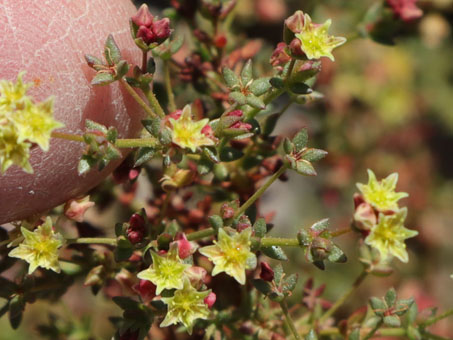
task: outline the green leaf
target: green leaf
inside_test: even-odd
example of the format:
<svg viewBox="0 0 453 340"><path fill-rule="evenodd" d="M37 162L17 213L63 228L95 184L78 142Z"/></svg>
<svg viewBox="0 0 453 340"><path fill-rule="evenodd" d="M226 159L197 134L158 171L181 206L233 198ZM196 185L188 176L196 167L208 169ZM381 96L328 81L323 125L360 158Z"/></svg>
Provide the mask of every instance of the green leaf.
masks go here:
<svg viewBox="0 0 453 340"><path fill-rule="evenodd" d="M309 162L313 162L318 161L324 158L328 153L329 152L320 149L310 148L304 152L304 153L302 157L305 160Z"/></svg>
<svg viewBox="0 0 453 340"><path fill-rule="evenodd" d="M87 155L83 155L81 159L78 164L78 173L79 175L83 175L90 171L95 165L96 164L96 160L95 160L91 157Z"/></svg>
<svg viewBox="0 0 453 340"><path fill-rule="evenodd" d="M273 268L274 272L274 280L277 285L279 285L284 273L283 268L281 264L278 264Z"/></svg>
<svg viewBox="0 0 453 340"><path fill-rule="evenodd" d="M244 66L242 70L241 75L242 84L243 86L247 86L247 85L253 78L252 61L249 59Z"/></svg>
<svg viewBox="0 0 453 340"><path fill-rule="evenodd" d="M295 151L298 152L300 151L307 146L308 140L308 132L306 128L303 128L300 132L296 134L292 141L295 147Z"/></svg>
<svg viewBox="0 0 453 340"><path fill-rule="evenodd" d="M393 287L389 289L385 295L385 300L388 307L389 307L393 306L396 301L397 295L395 290Z"/></svg>
<svg viewBox="0 0 453 340"><path fill-rule="evenodd" d="M11 326L13 329L17 329L21 323L23 312L25 308L25 302L22 296L18 295L17 295L11 299L9 303L9 319Z"/></svg>
<svg viewBox="0 0 453 340"><path fill-rule="evenodd" d="M161 127L161 119L159 118L150 118L152 119L142 120L141 122L144 127L152 136L157 137L160 135Z"/></svg>
<svg viewBox="0 0 453 340"><path fill-rule="evenodd" d="M243 152L237 149L230 147L226 146L221 149L220 152L219 156L221 161L224 162L229 162L234 161L241 158L244 155Z"/></svg>
<svg viewBox="0 0 453 340"><path fill-rule="evenodd" d="M134 163L134 167L139 167L153 158L155 154L155 149L150 147L142 147L137 150L134 158L135 162Z"/></svg>
<svg viewBox="0 0 453 340"><path fill-rule="evenodd" d="M296 274L291 274L286 278L284 283L282 286L282 291L287 295L295 289L298 279L298 275Z"/></svg>
<svg viewBox="0 0 453 340"><path fill-rule="evenodd" d="M255 288L263 294L265 295L269 295L272 291L272 287L270 283L261 279L254 279L252 282Z"/></svg>
<svg viewBox="0 0 453 340"><path fill-rule="evenodd" d="M353 330L350 334L348 338L348 340L360 340L360 328L357 328Z"/></svg>
<svg viewBox="0 0 453 340"><path fill-rule="evenodd" d="M316 176L317 174L313 166L310 162L303 160L299 160L296 164L296 168L295 170L300 174L307 176Z"/></svg>
<svg viewBox="0 0 453 340"><path fill-rule="evenodd" d="M86 119L85 124L87 130L96 131L100 131L105 134L109 131L108 130L105 126L101 124L96 122L89 119Z"/></svg>
<svg viewBox="0 0 453 340"><path fill-rule="evenodd" d="M250 85L249 90L256 96L260 96L264 94L269 90L270 90L272 86L270 82L269 83L270 78L259 78L261 79L254 80L252 84Z"/></svg>
<svg viewBox="0 0 453 340"><path fill-rule="evenodd" d="M183 45L184 41L184 36L182 35L178 35L170 44L170 50L171 54L174 54L178 52Z"/></svg>
<svg viewBox="0 0 453 340"><path fill-rule="evenodd" d="M308 94L312 92L311 88L306 84L304 83L292 83L289 88L291 92L295 93L296 94Z"/></svg>
<svg viewBox="0 0 453 340"><path fill-rule="evenodd" d="M98 71L105 68L105 66L102 61L98 58L91 55L86 54L85 57L86 63L87 61L88 66Z"/></svg>
<svg viewBox="0 0 453 340"><path fill-rule="evenodd" d="M123 310L132 309L138 309L140 308L140 304L138 301L134 300L131 298L123 296L117 296L112 298L113 302L117 305Z"/></svg>
<svg viewBox="0 0 453 340"><path fill-rule="evenodd" d="M266 106L262 99L259 98L252 94L250 94L246 96L246 103L251 106L258 109L265 109Z"/></svg>
<svg viewBox="0 0 453 340"><path fill-rule="evenodd" d="M283 147L286 154L291 154L294 150L295 147L293 143L287 138L285 138L283 142Z"/></svg>
<svg viewBox="0 0 453 340"><path fill-rule="evenodd" d="M409 308L406 318L407 324L411 325L414 324L417 318L418 312L418 306L416 302L414 300L414 302Z"/></svg>
<svg viewBox="0 0 453 340"><path fill-rule="evenodd" d="M329 252L328 258L327 258L330 262L337 263L343 263L347 262L347 258L343 251L336 245L334 244L332 244L332 246Z"/></svg>
<svg viewBox="0 0 453 340"><path fill-rule="evenodd" d="M392 315L388 315L390 316L385 316L383 319L383 321L386 326L393 327L399 327L401 326L401 322L398 316Z"/></svg>
<svg viewBox="0 0 453 340"><path fill-rule="evenodd" d="M212 170L213 166L213 162L203 155L198 162L197 166L197 170L200 175L203 175L208 173Z"/></svg>
<svg viewBox="0 0 453 340"><path fill-rule="evenodd" d="M303 229L302 229L298 232L297 237L299 244L306 247L309 246L312 240L312 238L307 230Z"/></svg>
<svg viewBox="0 0 453 340"><path fill-rule="evenodd" d="M318 338L314 330L312 328L305 338L305 340L317 340Z"/></svg>
<svg viewBox="0 0 453 340"><path fill-rule="evenodd" d="M270 79L269 82L274 88L279 89L283 89L285 86L285 84L283 79L278 77L274 77Z"/></svg>
<svg viewBox="0 0 453 340"><path fill-rule="evenodd" d="M258 219L257 219L253 226L253 228L256 237L261 238L265 236L267 232L267 227L266 222L264 218L260 218Z"/></svg>
<svg viewBox="0 0 453 340"><path fill-rule="evenodd" d="M117 64L116 69L117 74L115 78L116 79L121 79L128 73L129 69L129 65L127 61L123 60L122 60Z"/></svg>
<svg viewBox="0 0 453 340"><path fill-rule="evenodd" d="M223 70L223 75L225 82L229 88L233 88L240 85L239 79L235 73L230 68L226 67L224 67Z"/></svg>
<svg viewBox="0 0 453 340"><path fill-rule="evenodd" d="M92 79L91 84L97 86L102 86L107 85L115 81L115 80L114 76L110 73L106 73L102 72L103 73L97 73L95 77Z"/></svg>
<svg viewBox="0 0 453 340"><path fill-rule="evenodd" d="M104 53L107 63L111 66L116 64L120 62L121 58L121 54L120 50L111 34L109 34L104 46Z"/></svg>
<svg viewBox="0 0 453 340"><path fill-rule="evenodd" d="M414 299L412 298L408 299L403 299L396 302L395 309L395 314L399 316L406 314L406 313L411 307L414 303Z"/></svg>
<svg viewBox="0 0 453 340"><path fill-rule="evenodd" d="M280 115L279 113L275 113L268 116L265 120L262 126L262 134L265 136L269 136L274 130L277 124L279 117L280 119Z"/></svg>
<svg viewBox="0 0 453 340"><path fill-rule="evenodd" d="M220 215L212 215L208 217L208 221L211 226L216 232L221 228L223 228L224 225L223 220Z"/></svg>
<svg viewBox="0 0 453 340"><path fill-rule="evenodd" d="M154 58L150 57L147 62L147 67L146 69L147 73L152 74L154 74L156 69L156 64Z"/></svg>
<svg viewBox="0 0 453 340"><path fill-rule="evenodd" d="M371 297L369 301L372 308L375 313L379 316L383 316L385 311L387 310L387 306L383 300L376 297Z"/></svg>
<svg viewBox="0 0 453 340"><path fill-rule="evenodd" d="M7 299L9 299L12 294L16 291L18 287L17 284L3 277L0 277L0 297Z"/></svg>
<svg viewBox="0 0 453 340"><path fill-rule="evenodd" d="M245 95L240 92L236 91L234 91L229 94L229 98L240 105L244 105L247 103L247 99Z"/></svg>
<svg viewBox="0 0 453 340"><path fill-rule="evenodd" d="M267 256L274 259L282 261L287 261L288 259L282 248L278 246L272 246L270 247L265 247L261 248L261 251Z"/></svg>

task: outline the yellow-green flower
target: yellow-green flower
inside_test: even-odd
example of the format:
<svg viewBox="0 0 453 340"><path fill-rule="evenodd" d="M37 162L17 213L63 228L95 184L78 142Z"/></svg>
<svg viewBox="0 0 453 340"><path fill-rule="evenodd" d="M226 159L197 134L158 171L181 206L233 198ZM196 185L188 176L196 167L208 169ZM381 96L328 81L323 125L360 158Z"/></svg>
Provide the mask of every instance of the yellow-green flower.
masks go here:
<svg viewBox="0 0 453 340"><path fill-rule="evenodd" d="M190 105L186 105L183 110L181 115L178 119L170 118L168 119L171 124L171 128L172 142L182 148L188 148L194 153L198 147L203 146L215 145L214 140L201 131L208 125L209 119L206 118L198 121L193 121L193 119Z"/></svg>
<svg viewBox="0 0 453 340"><path fill-rule="evenodd" d="M376 177L372 170L368 169L368 175L369 177L368 184L357 183L357 187L361 192L366 202L367 202L377 209L382 211L398 209L398 200L399 200L408 196L408 194L404 192L395 192L396 185L398 180L398 173L393 173L386 178L379 181L377 181Z"/></svg>
<svg viewBox="0 0 453 340"><path fill-rule="evenodd" d="M31 97L27 95L27 91L31 86L31 84L23 82L22 78L24 73L22 71L18 76L16 82L4 80L0 80L0 172L3 173L12 165L16 165L21 167L27 172L32 173L33 171L29 162L30 155L29 151L32 144L36 143L42 150L47 151L49 147L49 142L52 130L65 126L53 119L53 99L49 98L45 101L41 103L35 103Z"/></svg>
<svg viewBox="0 0 453 340"><path fill-rule="evenodd" d="M251 228L247 228L239 233L235 232L230 236L223 229L219 229L218 240L214 245L201 248L200 253L208 257L215 264L212 274L214 276L222 272L224 272L233 277L241 284L245 284L246 277L245 273L246 269L252 269L256 267L256 255L250 251L251 239Z"/></svg>
<svg viewBox="0 0 453 340"><path fill-rule="evenodd" d="M180 290L176 290L173 297L166 298L162 298L162 300L167 306L168 310L165 318L160 325L162 327L166 327L179 322L183 324L187 329L190 335L191 333L196 319L207 319L210 312L208 307L204 300L211 292L210 290L199 292L190 283L189 279L185 278L179 278L183 285L183 286Z"/></svg>
<svg viewBox="0 0 453 340"><path fill-rule="evenodd" d="M178 254L178 249L176 245L175 247L171 247L168 253L162 256L154 252L151 252L153 263L149 268L138 273L138 278L150 281L156 286L156 294L160 294L165 289L179 289L183 288L183 280L185 269L191 266L183 263Z"/></svg>
<svg viewBox="0 0 453 340"><path fill-rule="evenodd" d="M408 262L408 255L406 250L406 246L404 242L407 239L418 235L418 232L414 230L410 230L404 227L404 223L407 213L407 208L403 208L390 215L385 215L382 213L379 214L379 221L371 230L369 235L365 238L365 243L375 248L380 252L381 258L384 262L392 256L399 258L403 262Z"/></svg>
<svg viewBox="0 0 453 340"><path fill-rule="evenodd" d="M29 101L26 105L24 109L17 112L14 118L14 121L17 127L18 135L18 142L27 141L38 144L43 151L48 151L49 147L49 141L51 137L51 132L56 129L63 127L65 125L53 119L53 98L49 98L44 103L34 104Z"/></svg>
<svg viewBox="0 0 453 340"><path fill-rule="evenodd" d="M328 34L328 30L331 24L331 19L327 20L324 24L314 24L311 18L308 14L304 14L304 23L301 32L294 35L301 41L301 48L309 60L310 59L318 59L322 57L327 57L333 61L334 61L334 57L332 54L332 50L346 42L346 38L342 37L335 37Z"/></svg>
<svg viewBox="0 0 453 340"><path fill-rule="evenodd" d="M50 217L47 217L45 223L41 225L35 230L33 232L21 226L21 232L25 240L10 252L8 256L23 259L30 264L28 272L31 275L38 266L46 269L50 269L58 273L60 272L60 268L58 260L59 253L58 249L64 244L64 237L59 233L55 233L52 228L52 221Z"/></svg>

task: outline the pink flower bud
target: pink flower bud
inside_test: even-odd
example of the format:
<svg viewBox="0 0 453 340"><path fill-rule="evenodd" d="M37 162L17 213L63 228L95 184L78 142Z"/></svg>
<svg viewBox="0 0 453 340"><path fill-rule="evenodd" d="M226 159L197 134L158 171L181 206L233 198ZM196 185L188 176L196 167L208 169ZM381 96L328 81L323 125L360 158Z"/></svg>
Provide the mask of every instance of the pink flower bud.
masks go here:
<svg viewBox="0 0 453 340"><path fill-rule="evenodd" d="M74 220L78 222L83 222L86 210L95 205L95 203L90 201L88 196L85 197L80 199L74 199L70 200L65 204L64 209L64 213L67 218Z"/></svg>
<svg viewBox="0 0 453 340"><path fill-rule="evenodd" d="M272 54L270 60L271 65L275 67L280 66L282 66L288 63L291 59L286 50L287 46L284 42L280 42L275 49Z"/></svg>
<svg viewBox="0 0 453 340"><path fill-rule="evenodd" d="M181 117L182 113L182 110L177 110L167 116L169 118L173 118L171 119L177 120Z"/></svg>
<svg viewBox="0 0 453 340"><path fill-rule="evenodd" d="M139 231L135 231L130 228L127 231L127 235L128 239L132 244L136 244L141 242L143 239L143 232Z"/></svg>
<svg viewBox="0 0 453 340"><path fill-rule="evenodd" d="M156 41L156 42L160 43L167 39L169 37L171 33L170 25L170 21L167 17L162 19L154 22L153 25L153 30Z"/></svg>
<svg viewBox="0 0 453 340"><path fill-rule="evenodd" d="M267 262L261 262L260 265L261 267L260 278L265 281L271 282L274 278L274 272L273 270Z"/></svg>
<svg viewBox="0 0 453 340"><path fill-rule="evenodd" d="M236 117L242 117L243 115L243 111L241 110L234 110L229 112L225 115L227 116Z"/></svg>
<svg viewBox="0 0 453 340"><path fill-rule="evenodd" d="M198 247L196 243L188 241L186 235L182 233L181 233L177 235L176 239L177 240L171 243L173 244L177 244L179 253L179 258L184 259L190 256L195 252Z"/></svg>
<svg viewBox="0 0 453 340"><path fill-rule="evenodd" d="M297 56L304 56L305 54L302 49L302 44L299 38L294 38L291 42L289 46L290 52L291 50L292 55Z"/></svg>
<svg viewBox="0 0 453 340"><path fill-rule="evenodd" d="M141 5L138 11L135 16L131 17L132 21L138 26L143 26L150 27L153 21L153 16L150 12L147 5L143 4L144 5Z"/></svg>
<svg viewBox="0 0 453 340"><path fill-rule="evenodd" d="M226 203L222 205L221 210L221 214L223 219L228 219L233 217L235 213L235 210L227 204Z"/></svg>
<svg viewBox="0 0 453 340"><path fill-rule="evenodd" d="M209 137L213 136L213 131L210 125L208 124L206 125L205 125L201 131L201 133L202 133L207 136Z"/></svg>
<svg viewBox="0 0 453 340"><path fill-rule="evenodd" d="M210 292L208 296L204 299L204 303L208 306L209 310L215 304L216 300L216 294L212 292Z"/></svg>
<svg viewBox="0 0 453 340"><path fill-rule="evenodd" d="M372 227L377 224L377 219L376 214L373 208L370 204L364 202L359 205L356 209L354 214L354 218L355 226L356 227L361 230L371 230Z"/></svg>
<svg viewBox="0 0 453 340"><path fill-rule="evenodd" d="M152 300L156 295L156 287L151 281L145 280L141 280L138 284L134 286L134 289L139 293L143 300L148 301Z"/></svg>
<svg viewBox="0 0 453 340"><path fill-rule="evenodd" d="M298 10L291 16L287 18L284 22L285 26L292 32L295 33L299 33L302 31L304 24L304 14L302 11Z"/></svg>
<svg viewBox="0 0 453 340"><path fill-rule="evenodd" d="M140 26L137 32L137 38L142 38L146 45L147 44L148 45L156 41L156 37L154 31L153 33L152 29L145 26Z"/></svg>
<svg viewBox="0 0 453 340"><path fill-rule="evenodd" d="M231 125L230 128L239 129L247 131L250 131L252 129L252 125L251 124L239 121Z"/></svg>
<svg viewBox="0 0 453 340"><path fill-rule="evenodd" d="M387 0L387 3L391 8L395 15L395 16L399 17L402 21L407 22L412 21L419 18L423 15L423 11L415 5L417 0Z"/></svg>

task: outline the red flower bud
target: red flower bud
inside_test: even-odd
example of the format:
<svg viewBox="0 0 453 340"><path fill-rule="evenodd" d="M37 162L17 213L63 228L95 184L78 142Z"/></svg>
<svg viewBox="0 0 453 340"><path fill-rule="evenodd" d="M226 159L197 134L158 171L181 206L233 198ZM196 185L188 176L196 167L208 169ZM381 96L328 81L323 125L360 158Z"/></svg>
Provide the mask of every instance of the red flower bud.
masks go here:
<svg viewBox="0 0 453 340"><path fill-rule="evenodd" d="M234 110L229 112L225 115L227 116L238 117L242 117L243 115L243 114L242 110Z"/></svg>
<svg viewBox="0 0 453 340"><path fill-rule="evenodd" d="M214 44L217 48L221 48L225 47L227 43L227 39L226 38L224 34L216 36L214 40Z"/></svg>
<svg viewBox="0 0 453 340"><path fill-rule="evenodd" d="M208 124L206 125L205 125L201 131L204 135L209 136L207 137L213 136L213 131L210 125Z"/></svg>
<svg viewBox="0 0 453 340"><path fill-rule="evenodd" d="M387 0L387 3L391 8L395 15L403 21L407 22L412 21L419 18L423 15L423 11L416 6L416 0Z"/></svg>
<svg viewBox="0 0 453 340"><path fill-rule="evenodd" d="M274 278L274 272L273 270L267 262L261 262L260 265L261 267L260 278L265 281L271 282Z"/></svg>
<svg viewBox="0 0 453 340"><path fill-rule="evenodd" d="M272 54L270 60L271 65L275 67L280 66L282 66L288 63L291 59L289 55L286 50L287 46L284 42L280 42L275 49Z"/></svg>
<svg viewBox="0 0 453 340"><path fill-rule="evenodd" d="M150 27L153 21L153 16L150 12L147 5L143 4L144 5L141 5L136 15L131 18L134 23L138 26L143 26Z"/></svg>
<svg viewBox="0 0 453 340"><path fill-rule="evenodd" d="M134 289L139 293L143 300L148 301L152 300L156 295L156 287L151 281L145 280L141 280L138 284L134 286Z"/></svg>
<svg viewBox="0 0 453 340"><path fill-rule="evenodd" d="M289 46L289 48L291 52L294 56L304 56L305 54L302 49L302 45L301 41L297 38L294 38L291 42Z"/></svg>
<svg viewBox="0 0 453 340"><path fill-rule="evenodd" d="M145 229L145 221L143 217L139 214L136 213L132 215L129 221L130 227L132 229L138 231L144 231Z"/></svg>
<svg viewBox="0 0 453 340"><path fill-rule="evenodd" d="M145 26L140 26L137 32L137 38L142 38L144 42L148 45L156 41L156 37L153 31L149 28Z"/></svg>
<svg viewBox="0 0 453 340"><path fill-rule="evenodd" d="M135 231L130 229L128 229L127 234L127 236L129 240L132 244L136 244L141 242L143 239L143 233L139 231Z"/></svg>
<svg viewBox="0 0 453 340"><path fill-rule="evenodd" d="M171 242L177 244L179 253L179 258L184 259L190 256L196 251L197 247L196 243L188 241L188 240L185 234L181 233L177 235L176 240L177 241Z"/></svg>
<svg viewBox="0 0 453 340"><path fill-rule="evenodd" d="M230 128L246 130L246 131L250 131L252 129L252 125L251 124L239 121L231 125Z"/></svg>
<svg viewBox="0 0 453 340"><path fill-rule="evenodd" d="M291 16L287 18L284 22L285 26L292 32L295 33L299 33L302 31L304 24L304 14L302 11L298 10Z"/></svg>
<svg viewBox="0 0 453 340"><path fill-rule="evenodd" d="M212 292L210 292L208 296L204 299L204 303L209 307L207 308L212 308L216 301L216 294Z"/></svg>
<svg viewBox="0 0 453 340"><path fill-rule="evenodd" d="M155 36L156 42L160 43L167 39L170 36L171 32L170 25L170 21L167 17L162 19L154 22L153 25L153 31Z"/></svg>

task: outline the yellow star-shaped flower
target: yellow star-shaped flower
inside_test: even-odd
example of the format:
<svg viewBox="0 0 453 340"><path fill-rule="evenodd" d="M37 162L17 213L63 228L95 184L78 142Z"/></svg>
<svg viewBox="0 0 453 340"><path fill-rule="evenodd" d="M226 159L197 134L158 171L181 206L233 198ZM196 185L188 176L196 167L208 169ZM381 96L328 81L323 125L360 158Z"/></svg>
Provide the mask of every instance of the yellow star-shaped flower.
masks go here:
<svg viewBox="0 0 453 340"><path fill-rule="evenodd" d="M154 252L150 252L154 263L149 268L138 273L138 278L150 281L156 286L156 294L160 294L165 289L183 289L183 278L186 268L191 266L183 263L178 254L178 248L175 246L170 248L169 252L162 256Z"/></svg>
<svg viewBox="0 0 453 340"><path fill-rule="evenodd" d="M301 48L309 60L318 59L322 57L327 57L333 61L334 61L334 57L332 54L332 50L346 42L346 38L342 37L336 37L328 35L328 30L331 24L331 19L327 20L324 24L314 24L311 18L308 14L304 14L304 22L303 27L300 33L294 35L301 41Z"/></svg>
<svg viewBox="0 0 453 340"><path fill-rule="evenodd" d="M45 269L50 269L58 273L60 272L60 268L58 260L59 253L58 249L64 245L64 237L59 233L55 233L52 228L52 221L50 217L47 217L45 223L40 226L35 230L33 232L21 226L21 232L25 240L10 252L8 256L22 259L29 263L29 268L28 273L32 274L37 267L41 267Z"/></svg>
<svg viewBox="0 0 453 340"><path fill-rule="evenodd" d="M410 230L404 227L404 223L407 213L407 208L403 208L391 215L385 215L382 213L379 214L379 221L371 230L369 235L365 238L365 243L375 248L380 252L381 258L383 261L387 261L391 256L395 256L403 262L408 262L408 255L406 250L406 246L404 242L407 239L418 235L418 232L414 230Z"/></svg>
<svg viewBox="0 0 453 340"><path fill-rule="evenodd" d="M197 121L193 121L193 119L190 105L186 105L183 110L181 115L178 119L170 118L168 119L171 124L171 130L172 142L182 148L188 148L194 153L198 147L203 146L215 145L214 140L210 138L202 132L203 128L208 124L209 120L207 118Z"/></svg>
<svg viewBox="0 0 453 340"><path fill-rule="evenodd" d="M207 257L213 262L215 266L212 272L213 276L223 272L233 277L241 284L245 284L246 276L245 269L252 269L256 267L256 255L250 251L252 228L245 228L241 233L235 232L230 236L226 233L224 229L219 229L218 240L214 245L201 248L199 252Z"/></svg>
<svg viewBox="0 0 453 340"><path fill-rule="evenodd" d="M199 292L190 283L188 278L180 279L183 284L182 288L175 291L173 297L163 298L161 299L167 306L167 313L165 318L160 325L162 327L166 327L179 322L183 324L187 329L190 335L191 333L196 319L207 319L210 313L207 305L204 301L211 291L210 290Z"/></svg>
<svg viewBox="0 0 453 340"><path fill-rule="evenodd" d="M13 128L9 127L0 127L0 174L5 173L11 165L16 165L22 168L25 172L29 173L33 173L33 170L29 161L29 152L31 144L26 142L18 142L18 137L16 132Z"/></svg>
<svg viewBox="0 0 453 340"><path fill-rule="evenodd" d="M368 169L368 175L369 177L368 184L357 183L357 187L361 192L366 202L367 202L377 209L383 211L398 209L398 200L409 196L404 192L395 192L396 185L398 180L398 173L394 173L383 179L381 181L377 181L376 177L372 170Z"/></svg>

